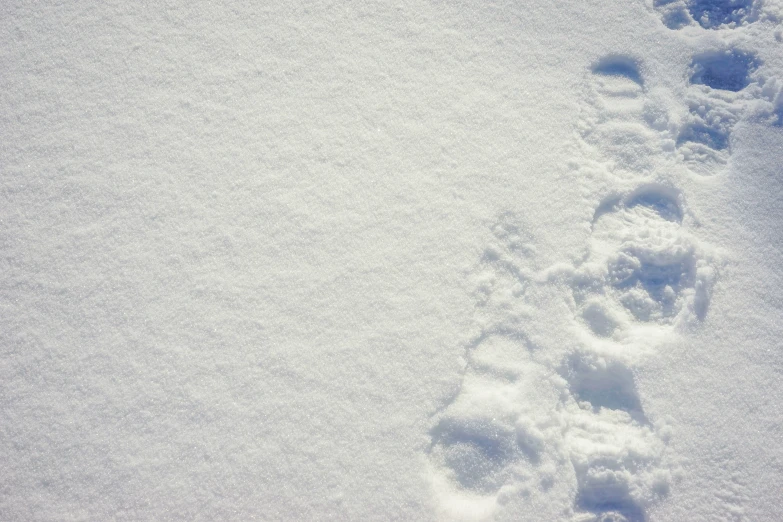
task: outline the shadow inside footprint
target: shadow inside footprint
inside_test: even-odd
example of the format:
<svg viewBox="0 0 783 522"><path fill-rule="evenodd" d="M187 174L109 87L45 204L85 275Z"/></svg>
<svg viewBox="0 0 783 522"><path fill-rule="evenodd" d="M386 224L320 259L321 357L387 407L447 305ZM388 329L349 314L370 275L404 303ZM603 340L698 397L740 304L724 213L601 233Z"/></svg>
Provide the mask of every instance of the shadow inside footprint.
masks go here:
<svg viewBox="0 0 783 522"><path fill-rule="evenodd" d="M677 142L677 147L681 147L684 143L696 143L704 145L714 150L726 150L729 146L729 134L718 128L710 127L705 125L697 124L686 127L679 136Z"/></svg>
<svg viewBox="0 0 783 522"><path fill-rule="evenodd" d="M640 207L649 209L660 217L668 221L681 223L684 213L680 201L680 192L676 189L665 185L652 183L643 185L623 197L616 195L609 196L602 201L595 210L592 220L593 226L603 216L618 211Z"/></svg>
<svg viewBox="0 0 783 522"><path fill-rule="evenodd" d="M596 303L592 303L585 307L581 314L584 321L593 333L600 337L610 337L619 326L619 323L609 314L605 308Z"/></svg>
<svg viewBox="0 0 783 522"><path fill-rule="evenodd" d="M648 262L635 257L626 255L621 257L609 268L613 286L621 291L620 302L639 321L663 321L676 315L679 310L678 299L683 289L692 286L692 279L689 266L690 262L686 260L670 262Z"/></svg>
<svg viewBox="0 0 783 522"><path fill-rule="evenodd" d="M688 3L688 9L693 19L706 29L713 29L725 24L738 23L742 23L750 14L753 4L752 0L690 0Z"/></svg>
<svg viewBox="0 0 783 522"><path fill-rule="evenodd" d="M684 263L655 264L651 263L642 263L638 276L639 281L647 292L657 301L661 301L667 298L664 294L668 294L667 287L676 290L680 288L683 279L687 274L687 268Z"/></svg>
<svg viewBox="0 0 783 522"><path fill-rule="evenodd" d="M581 509L596 514L595 522L642 522L646 521L646 515L640 506L636 504L627 492L619 488L608 485L603 488L594 485L590 489L581 491L577 500L577 506Z"/></svg>
<svg viewBox="0 0 783 522"><path fill-rule="evenodd" d="M602 58L594 65L592 70L594 74L623 77L628 79L642 86L643 82L637 62L632 58L620 55L610 55Z"/></svg>
<svg viewBox="0 0 783 522"><path fill-rule="evenodd" d="M630 369L617 362L598 360L576 354L569 359L561 370L563 376L569 384L570 391L578 400L588 402L596 411L602 408L624 411L636 420L642 423L646 422L641 403L635 385L633 374Z"/></svg>
<svg viewBox="0 0 783 522"><path fill-rule="evenodd" d="M756 58L752 54L734 50L719 52L712 52L700 55L694 58L692 64L692 70L691 83L705 85L713 89L724 90L735 92L742 90L749 84L749 75L758 65Z"/></svg>

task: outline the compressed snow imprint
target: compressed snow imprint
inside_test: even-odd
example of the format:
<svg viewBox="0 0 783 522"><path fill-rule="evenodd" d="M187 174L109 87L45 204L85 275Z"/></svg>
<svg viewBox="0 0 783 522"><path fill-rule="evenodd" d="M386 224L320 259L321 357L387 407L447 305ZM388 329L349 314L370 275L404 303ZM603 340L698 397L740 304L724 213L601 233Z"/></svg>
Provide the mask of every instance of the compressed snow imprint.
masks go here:
<svg viewBox="0 0 783 522"><path fill-rule="evenodd" d="M731 151L731 132L738 121L743 117L749 96L743 92L752 82L751 74L759 67L759 60L751 53L729 48L724 50L700 54L693 59L691 67L690 85L686 101L689 109L689 113L676 138L676 145L680 158L692 172L702 175L711 175L721 172L728 162Z"/></svg>
<svg viewBox="0 0 783 522"><path fill-rule="evenodd" d="M653 7L659 14L663 23L670 29L676 30L688 26L699 26L705 29L730 29L749 24L756 21L759 16L759 3L752 0L653 0Z"/></svg>
<svg viewBox="0 0 783 522"><path fill-rule="evenodd" d="M668 493L672 479L665 461L667 435L664 427L649 423L634 378L634 336L627 333L648 320L660 328L669 327L684 309L695 310L695 285L700 276L689 274L683 266L697 265L699 249L682 239L683 203L675 188L647 184L603 204L596 210L591 255L577 268L554 267L539 273L526 268L522 258L535 250L525 243L525 236L507 215L493 228L501 245L488 248L482 260L477 295L484 315L482 333L466 347L466 367L459 389L434 418L429 455L437 490L445 506L471 504L488 517L508 499L544 495L559 480L570 474L576 480L572 513L577 519L643 521L650 505ZM536 287L551 286L556 278L577 297L577 310L591 334L604 339L600 342L588 336L573 337L573 349L555 364L545 350L529 340L526 321L532 320L525 310L528 291ZM657 307L658 316L649 311L641 318L627 308L622 292L644 291ZM645 261L618 268L621 254ZM674 296L664 307L661 287L671 285ZM613 301L602 302L594 296L612 295ZM605 342L615 343L619 350L606 349Z"/></svg>
<svg viewBox="0 0 783 522"><path fill-rule="evenodd" d="M632 57L623 55L609 55L602 58L592 67L591 88L587 96L587 104L582 114L581 133L584 143L593 149L601 160L608 162L609 169L619 177L630 178L640 173L650 173L654 167L654 156L661 147L661 132L654 127L658 118L646 97L645 85L638 61Z"/></svg>
<svg viewBox="0 0 783 522"><path fill-rule="evenodd" d="M763 64L753 52L736 47L738 40L731 33L742 32L751 24L764 21L779 24L783 16L783 8L780 3L757 0L652 0L649 6L668 28L677 30L689 27L690 36L700 36L692 42L701 50L692 60L688 87L685 102L689 111L674 137L679 160L695 174L709 176L721 173L726 169L731 153L731 132L738 121L749 116L772 125L783 125L783 90L779 80L756 74ZM781 41L781 33L779 28L775 33L775 39ZM710 36L704 29L716 31ZM708 47L715 47L715 50L702 51Z"/></svg>
<svg viewBox="0 0 783 522"><path fill-rule="evenodd" d="M525 476L525 469L539 463L541 449L535 441L519 430L517 423L537 400L545 400L535 389L539 382L546 379L546 369L533 361L524 343L517 339L500 335L492 335L479 341L471 351L470 359L459 393L445 408L431 431L432 441L430 456L433 462L457 488L484 495L496 495L502 487Z"/></svg>
<svg viewBox="0 0 783 522"><path fill-rule="evenodd" d="M578 481L576 508L600 520L646 520L646 507L668 493L672 476L665 463L667 435L648 421L635 385L634 370L643 352L654 351L656 341L678 326L685 327L702 321L707 311L716 274L710 255L682 226L686 213L682 195L675 187L647 182L628 193L606 198L595 210L589 250L585 260L566 277L573 292L576 315L594 337L566 359L559 370L581 410L574 418L584 423L582 430L568 430L568 438L579 437L578 450L570 453Z"/></svg>
<svg viewBox="0 0 783 522"><path fill-rule="evenodd" d="M692 173L702 176L712 176L724 171L731 156L731 133L736 124L749 112L749 108L765 106L760 112L769 112L768 119L776 119L775 99L783 100L771 83L770 92L763 96L755 77L761 62L754 53L731 46L703 52L693 57L682 103L684 115L670 114L670 108L658 102L656 96L648 93L640 62L631 56L608 54L593 65L580 126L582 140L596 160L602 163L610 173L621 180L634 180L651 175L663 165L684 164Z"/></svg>
<svg viewBox="0 0 783 522"><path fill-rule="evenodd" d="M480 518L489 518L511 498L538 499L569 476L574 488L570 516L582 521L645 521L649 507L669 492L673 479L667 448L669 429L647 418L634 373L668 335L700 324L707 314L717 273L712 252L691 234L689 215L681 189L658 172L662 165L675 165L674 151L682 155L693 171L715 173L708 154L727 154L730 132L739 112L733 98L748 85L757 62L751 54L731 50L697 56L693 62L691 119L676 133L668 115L649 98L640 62L632 57L616 54L601 57L590 69L590 87L579 128L589 170L599 171L589 157L597 158L609 174L603 184L609 192L595 207L586 254L577 265L561 264L539 271L532 269L533 242L513 215L504 215L492 228L498 242L485 250L476 276L477 320L481 333L466 346L464 374L457 392L435 415L428 454L435 487L445 507L458 505L456 516L466 509ZM569 325L566 347L536 346L529 332L537 328L535 308L527 300L547 292L560 293L574 314L562 320Z"/></svg>
<svg viewBox="0 0 783 522"><path fill-rule="evenodd" d="M657 324L663 326L703 319L709 303L715 272L706 253L695 238L682 229L682 198L674 188L649 183L621 198L610 198L599 206L594 219L590 250L587 259L575 272L573 278L574 297L581 317L596 336L624 338L637 322Z"/></svg>
<svg viewBox="0 0 783 522"><path fill-rule="evenodd" d="M742 52L732 48L721 52L714 52L703 54L694 58L692 65L691 83L696 84L702 84L714 89L736 92L746 87L749 82L749 73L757 67L756 58L750 53Z"/></svg>

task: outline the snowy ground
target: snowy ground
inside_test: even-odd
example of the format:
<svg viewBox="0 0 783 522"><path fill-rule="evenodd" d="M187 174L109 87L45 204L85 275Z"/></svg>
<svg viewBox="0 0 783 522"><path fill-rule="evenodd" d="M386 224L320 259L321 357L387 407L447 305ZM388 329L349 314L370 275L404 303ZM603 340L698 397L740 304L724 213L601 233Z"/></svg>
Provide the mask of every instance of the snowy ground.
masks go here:
<svg viewBox="0 0 783 522"><path fill-rule="evenodd" d="M591 2L401 2L135 3L4 3L0 9L0 274L0 520L364 520L771 521L783 519L783 88L783 3L777 0L647 0Z"/></svg>

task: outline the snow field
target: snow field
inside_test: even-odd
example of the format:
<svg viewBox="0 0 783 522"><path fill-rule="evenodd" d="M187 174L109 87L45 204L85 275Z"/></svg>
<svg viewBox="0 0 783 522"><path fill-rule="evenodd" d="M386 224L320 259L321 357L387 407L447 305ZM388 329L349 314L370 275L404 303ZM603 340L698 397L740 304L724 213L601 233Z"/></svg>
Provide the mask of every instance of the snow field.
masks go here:
<svg viewBox="0 0 783 522"><path fill-rule="evenodd" d="M217 3L169 1L161 5L5 2L0 10L0 430L0 520L779 520L783 463L781 245L780 237L783 63L780 1L437 2L417 1Z"/></svg>

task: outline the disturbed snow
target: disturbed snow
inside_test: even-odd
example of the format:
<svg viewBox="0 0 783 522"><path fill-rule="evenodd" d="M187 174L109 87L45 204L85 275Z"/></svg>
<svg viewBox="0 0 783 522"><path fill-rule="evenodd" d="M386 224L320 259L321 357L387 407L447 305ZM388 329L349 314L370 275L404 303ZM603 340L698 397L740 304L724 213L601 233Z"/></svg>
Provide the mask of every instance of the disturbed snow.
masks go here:
<svg viewBox="0 0 783 522"><path fill-rule="evenodd" d="M120 519L458 519L614 521L779 519L783 462L781 373L783 218L783 5L772 0L653 0L565 6L549 2L448 5L420 2L338 5L285 3L229 9L209 4L171 3L158 10L115 4L96 7L6 5L2 22L3 273L0 518L7 520Z"/></svg>

